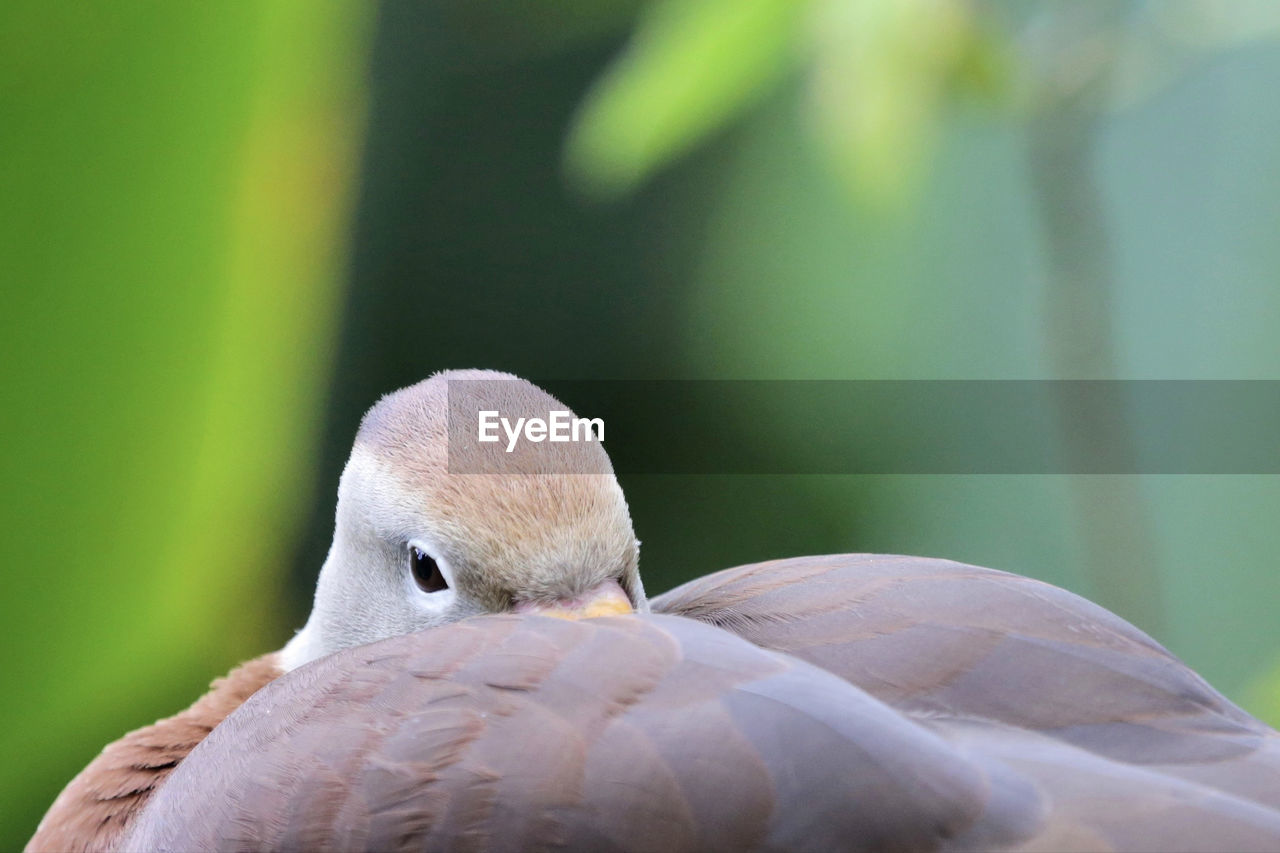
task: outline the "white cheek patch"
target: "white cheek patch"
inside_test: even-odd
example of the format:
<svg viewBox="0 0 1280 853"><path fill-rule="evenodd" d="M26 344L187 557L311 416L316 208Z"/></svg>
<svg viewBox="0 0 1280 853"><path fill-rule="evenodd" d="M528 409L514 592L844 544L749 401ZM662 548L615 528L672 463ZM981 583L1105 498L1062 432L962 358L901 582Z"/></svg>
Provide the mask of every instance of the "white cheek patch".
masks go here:
<svg viewBox="0 0 1280 853"><path fill-rule="evenodd" d="M357 441L340 481L337 521L333 546L320 574L315 605L307 625L281 651L282 666L288 671L338 650L439 625L478 610L457 587L457 575L442 554L451 553L446 532L435 528L422 491L409 488L386 463ZM428 576L426 562L414 559L415 548L435 562Z"/></svg>
<svg viewBox="0 0 1280 853"><path fill-rule="evenodd" d="M453 606L456 600L456 592L452 588L429 593L425 592L419 588L413 580L409 578L406 585L406 597L412 606L425 615L434 616L442 614Z"/></svg>
<svg viewBox="0 0 1280 853"><path fill-rule="evenodd" d="M439 617L452 608L458 597L456 592L451 589L443 589L435 593L425 593L416 588L412 591L418 594L412 597L414 606L425 616Z"/></svg>
<svg viewBox="0 0 1280 853"><path fill-rule="evenodd" d="M279 661L282 669L287 673L321 656L322 652L317 651L313 636L315 632L310 622L285 645L280 654Z"/></svg>

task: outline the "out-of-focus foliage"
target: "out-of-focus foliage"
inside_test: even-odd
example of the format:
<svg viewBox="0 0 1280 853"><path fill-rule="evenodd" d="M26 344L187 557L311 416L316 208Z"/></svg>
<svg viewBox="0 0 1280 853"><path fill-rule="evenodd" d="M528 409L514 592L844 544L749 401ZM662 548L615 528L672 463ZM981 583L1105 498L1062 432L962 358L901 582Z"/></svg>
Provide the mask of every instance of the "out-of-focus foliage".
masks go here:
<svg viewBox="0 0 1280 853"><path fill-rule="evenodd" d="M1004 3L978 0L650 0L628 44L595 85L575 120L566 150L569 170L587 190L607 196L627 191L767 95L795 71L806 79L808 117L817 143L855 194L878 203L899 204L919 178L949 94L974 94L1019 110L1036 109L1044 99L1083 87L1104 70L1116 78L1107 95L1111 106L1130 106L1175 80L1198 55L1280 33L1280 5L1264 0L1223 3L1212 0L1115 0L1099 3Z"/></svg>
<svg viewBox="0 0 1280 853"><path fill-rule="evenodd" d="M1276 113L1264 111L1267 72L1248 69L1251 48L1265 68L1280 25L1276 4L1207 1L995 4L970 0L813 0L789 5L806 23L771 32L758 43L776 54L779 31L791 39L792 65L780 66L726 108L680 117L683 102L629 98L627 85L707 73L711 51L676 59L643 16L632 41L588 97L569 143L570 164L624 188L640 185L700 140L716 147L722 191L713 205L681 330L694 375L760 377L1126 377L1275 376L1280 359L1267 329L1277 318L1276 251L1261 233L1275 222L1276 157L1267 147ZM1075 478L988 479L830 481L822 505L849 505L876 494L860 544L908 522L914 550L929 550L927 531L942 520L937 498L948 493L969 510L957 516L966 533L943 534L935 551L994 562L1006 547L1023 554L1019 568L1080 590L1156 633L1193 661L1238 683L1259 665L1235 652L1265 615L1248 601L1241 621L1203 595L1210 588L1246 587L1279 543L1258 544L1255 530L1280 503L1275 478ZM681 145L642 155L618 140L646 139L655 121L687 129ZM1087 447L1091 414L1063 403L1063 434ZM1017 493L1011 505L1045 512L1032 530L994 511ZM789 424L768 422L754 427L785 454ZM1206 529L1220 499L1234 508L1217 540ZM709 133L733 118L738 129L729 144L708 143ZM1198 304L1211 290L1233 295L1207 312ZM1217 70L1237 55L1245 65L1235 72Z"/></svg>
<svg viewBox="0 0 1280 853"><path fill-rule="evenodd" d="M978 29L971 7L965 0L871 0L867 2L820 0L814 4L812 25L817 48L810 82L811 121L834 168L856 192L883 203L903 197L906 185L920 174L919 164L932 146L936 122L945 95L960 84L991 86L998 83L999 42Z"/></svg>
<svg viewBox="0 0 1280 853"><path fill-rule="evenodd" d="M800 68L808 79L810 116L818 139L837 171L856 190L884 201L900 196L928 145L943 94L959 86L991 92L1002 84L1001 43L979 27L970 2L961 0L655 0L640 19L630 43L591 92L575 122L567 147L568 166L589 189L606 196L633 189L638 182L761 99Z"/></svg>
<svg viewBox="0 0 1280 853"><path fill-rule="evenodd" d="M1109 37L1106 32L1095 32L1092 41L1082 48L1081 53L1097 56L1111 51L1118 65L1110 99L1112 106L1119 108L1133 105L1172 84L1197 60L1213 52L1245 46L1252 42L1280 36L1280 5L1266 0L1240 0L1224 3L1213 0L1148 0L1138 6L1125 28Z"/></svg>
<svg viewBox="0 0 1280 853"><path fill-rule="evenodd" d="M709 0L540 4L522 0L383 2L367 67L368 4L292 3L0 5L0 144L4 373L5 642L0 740L7 762L0 848L20 846L59 787L111 738L184 706L235 660L278 647L302 619L331 535L336 481L360 415L380 394L445 367L488 366L538 378L1274 378L1280 375L1280 163L1276 3L1208 0L966 2L962 0ZM947 556L1040 577L1091 597L1147 627L1219 688L1275 722L1280 477L630 476L623 482L643 545L642 568L653 592L729 564L804 553L862 550ZM812 426L758 417L748 398L721 438L766 459L806 458ZM349 210L354 152L363 146L357 206ZM705 418L706 411L652 411L652 419ZM360 125L365 74L372 86L367 127Z"/></svg>
<svg viewBox="0 0 1280 853"><path fill-rule="evenodd" d="M278 624L279 571L311 484L309 461L321 391L329 369L350 186L363 116L362 89L367 10L362 3L76 4L19 2L0 10L0 273L5 452L0 458L5 580L0 708L0 850L20 849L58 789L110 739L188 704L214 675L280 641L290 626Z"/></svg>
<svg viewBox="0 0 1280 853"><path fill-rule="evenodd" d="M632 189L640 179L753 102L791 67L806 4L797 0L661 0L650 4L631 43L586 102L568 144L568 166L604 195Z"/></svg>
<svg viewBox="0 0 1280 853"><path fill-rule="evenodd" d="M1280 55L1266 40L1237 40L1182 58L1180 78L1117 111L1111 88L1127 60L1122 35L1157 13L1157 4L1030 3L965 5L953 28L970 41L950 55L946 81L931 86L924 145L902 143L904 176L864 192L815 140L812 52L822 29L786 29L812 51L792 47L770 77L727 76L686 103L680 82L719 72L716 49L744 32L691 28L661 48L647 40L669 11L659 3L638 19L636 34L624 45L586 45L514 64L456 61L483 54L483 38L426 10L392 5L376 50L375 77L432 81L428 91L387 84L373 121L347 328L322 481L334 482L359 414L383 389L411 382L440 366L482 364L543 378L806 378L1268 377L1280 374L1280 347L1271 331L1280 309L1274 225L1280 217L1280 168L1270 142L1280 131L1280 112L1267 97ZM1273 477L974 477L627 477L624 482L644 545L644 571L655 590L732 563L805 552L878 550L950 556L1042 577L1087 595L1141 623L1234 697L1268 665L1280 638L1268 610L1275 586L1269 518L1280 510L1280 485ZM624 151L645 153L604 180L616 197L607 207L580 201L555 169L567 125L571 175L593 117L608 114ZM726 425L724 440L785 458L804 453L801 428L754 418L746 400L741 421ZM332 496L320 499L299 565L299 595L312 582L331 529ZM1078 311L1052 307L1061 292L1088 294ZM1100 33L1117 46L1110 58L1089 59ZM659 80L676 80L672 99L660 98ZM670 111L691 104L702 114L679 117ZM933 148L932 167L914 157ZM425 36L446 47L424 52Z"/></svg>

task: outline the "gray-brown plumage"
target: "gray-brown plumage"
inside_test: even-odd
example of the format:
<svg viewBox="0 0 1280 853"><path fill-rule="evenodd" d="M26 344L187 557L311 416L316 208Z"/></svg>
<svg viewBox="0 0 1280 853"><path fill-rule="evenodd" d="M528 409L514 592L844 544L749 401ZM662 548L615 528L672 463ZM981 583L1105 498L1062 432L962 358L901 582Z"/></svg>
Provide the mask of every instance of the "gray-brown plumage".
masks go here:
<svg viewBox="0 0 1280 853"><path fill-rule="evenodd" d="M1280 850L1280 736L1227 701L1158 644L1117 617L1064 590L1014 575L937 560L851 555L776 561L715 573L647 602L635 568L636 545L626 507L598 443L512 456L453 446L443 416L448 378L503 380L477 386L481 402L534 410L555 400L502 374L447 374L385 398L365 419L341 486L337 528L308 626L275 658L287 672L260 690L191 750L189 742L91 842L63 833L78 849L485 850ZM48 834L99 820L75 812L101 771L120 772L118 743L80 775L51 811L30 849L55 849ZM440 560L448 588L426 593L412 584L413 556L421 547ZM538 615L580 616L626 610L639 613L573 622Z"/></svg>
<svg viewBox="0 0 1280 853"><path fill-rule="evenodd" d="M488 617L341 652L266 689L217 730L162 791L125 846L142 850L232 849L509 850L686 850L922 848L970 827L986 799L981 771L936 737L835 676L693 621L657 615L577 621ZM926 771L932 782L918 785L915 775Z"/></svg>
<svg viewBox="0 0 1280 853"><path fill-rule="evenodd" d="M1279 736L1235 707L1140 631L1075 595L1026 578L938 560L848 555L780 561L719 572L653 600L654 615L579 622L490 616L351 649L290 675L257 696L194 752L137 827L128 849L631 850L1280 850Z"/></svg>
<svg viewBox="0 0 1280 853"><path fill-rule="evenodd" d="M653 600L652 609L716 624L760 646L782 651L836 674L959 745L1026 774L1045 794L1049 813L1043 830L1023 845L1031 849L1209 850L1280 849L1274 823L1280 819L1280 735L1237 707L1147 635L1110 612L1064 590L1025 577L947 561L898 556L846 555L783 560L726 570L692 582ZM1228 831L1237 814L1264 815L1271 829L1250 843Z"/></svg>

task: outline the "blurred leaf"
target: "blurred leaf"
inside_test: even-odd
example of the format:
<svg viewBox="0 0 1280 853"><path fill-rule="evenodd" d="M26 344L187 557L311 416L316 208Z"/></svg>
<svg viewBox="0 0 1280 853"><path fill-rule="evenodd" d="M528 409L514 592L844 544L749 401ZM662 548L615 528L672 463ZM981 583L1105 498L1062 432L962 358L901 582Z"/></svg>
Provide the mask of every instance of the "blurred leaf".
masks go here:
<svg viewBox="0 0 1280 853"><path fill-rule="evenodd" d="M1189 46L1217 49L1280 32L1280 5L1260 0L1226 5L1199 0L1139 4L1131 15L1122 4L1031 4L1020 11L969 0L658 0L642 15L629 46L589 93L570 131L566 154L569 174L597 196L622 195L752 104L793 66L808 63L811 123L833 169L855 196L881 204L897 204L909 196L934 141L939 113L951 95L963 93L1012 104L1025 102L1032 92L1059 93L1087 84L1124 47L1110 98L1119 106L1147 97L1186 63L1178 54ZM993 28L995 21L1028 16L1018 69L1011 40Z"/></svg>
<svg viewBox="0 0 1280 853"><path fill-rule="evenodd" d="M20 849L60 787L111 739L186 705L236 660L277 647L291 627L277 615L282 564L310 484L307 474L340 294L349 193L363 118L364 47L370 10L361 2L279 1L249 4L5 4L0 10L1 48L0 92L0 226L3 230L0 386L9 452L0 457L0 509L6 521L0 560L9 570L0 661L9 688L0 697L1 850Z"/></svg>
<svg viewBox="0 0 1280 853"><path fill-rule="evenodd" d="M837 172L858 195L883 203L902 197L919 171L923 156L931 149L941 101L957 71L993 73L990 52L978 52L973 45L975 31L968 4L963 0L822 0L815 9L814 29L817 51L811 79L811 116L819 138Z"/></svg>
<svg viewBox="0 0 1280 853"><path fill-rule="evenodd" d="M1015 105L1025 94L1025 85L1021 79L1022 71L1007 34L998 30L991 19L975 18L974 26L956 61L952 79L953 89L956 93L974 98L982 102L1002 106Z"/></svg>
<svg viewBox="0 0 1280 853"><path fill-rule="evenodd" d="M574 122L567 145L568 172L596 196L626 194L655 171L747 108L793 68L807 67L810 81L810 112L816 134L835 171L857 195L882 203L903 197L931 146L937 114L948 92L963 91L987 96L1008 94L1010 62L1003 40L978 26L969 0L656 0L641 17L631 43L590 92Z"/></svg>
<svg viewBox="0 0 1280 853"><path fill-rule="evenodd" d="M809 4L803 0L658 0L645 11L627 48L590 92L570 130L566 154L569 173L593 193L607 197L629 191L658 168L724 124L769 89L794 65L801 19Z"/></svg>

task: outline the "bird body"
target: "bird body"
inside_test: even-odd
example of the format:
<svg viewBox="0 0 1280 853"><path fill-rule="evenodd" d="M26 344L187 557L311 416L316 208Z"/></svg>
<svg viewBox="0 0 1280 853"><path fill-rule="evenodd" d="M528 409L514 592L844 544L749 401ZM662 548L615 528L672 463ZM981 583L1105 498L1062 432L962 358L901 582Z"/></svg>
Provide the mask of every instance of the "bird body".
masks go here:
<svg viewBox="0 0 1280 853"><path fill-rule="evenodd" d="M280 652L245 664L186 712L113 743L58 798L27 849L102 850L787 850L1280 850L1280 735L1229 702L1155 641L1113 614L1069 592L1025 577L942 560L869 555L796 558L727 569L647 600L636 567L638 549L626 506L600 444L475 447L459 443L453 408L460 397L520 417L563 406L537 388L505 374L455 371L388 396L366 415L341 483L335 537L306 627Z"/></svg>
<svg viewBox="0 0 1280 853"><path fill-rule="evenodd" d="M962 830L980 809L982 777L941 740L835 676L691 620L655 615L578 621L491 616L344 651L278 683L288 701L269 687L225 723L168 783L124 846L141 850L211 849L530 850L563 846L579 850L649 850L838 849L850 841L869 851L900 840L923 844L939 833ZM926 762L936 774L935 785L888 789ZM236 763L210 776L204 755L231 756ZM884 808L850 809L848 803L876 799ZM284 715L261 713L283 705Z"/></svg>

